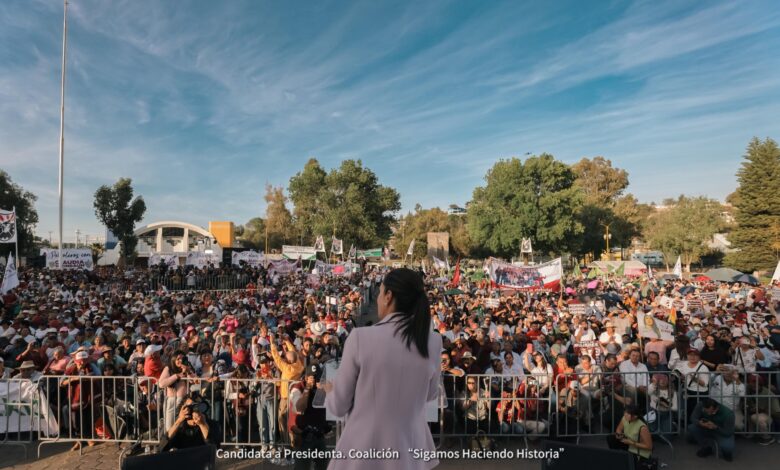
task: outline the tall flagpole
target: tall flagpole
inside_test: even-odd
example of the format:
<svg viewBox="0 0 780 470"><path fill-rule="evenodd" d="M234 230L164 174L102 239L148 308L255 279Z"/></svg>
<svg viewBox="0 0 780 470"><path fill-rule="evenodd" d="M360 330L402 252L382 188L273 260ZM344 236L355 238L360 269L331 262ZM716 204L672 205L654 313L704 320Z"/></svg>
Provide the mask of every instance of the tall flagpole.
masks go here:
<svg viewBox="0 0 780 470"><path fill-rule="evenodd" d="M62 254L63 246L63 199L64 181L63 177L64 167L64 121L66 58L67 32L67 9L68 1L64 0L63 38L62 61L61 90L60 129L59 154L59 171L58 178L59 188L58 192L59 200L59 228L58 265L59 269L63 269L63 258Z"/></svg>
<svg viewBox="0 0 780 470"><path fill-rule="evenodd" d="M17 215L15 211L15 205L12 210L14 215L14 232L16 239L15 246L16 266L18 266L19 262L18 244L19 236L17 220L18 219Z"/></svg>

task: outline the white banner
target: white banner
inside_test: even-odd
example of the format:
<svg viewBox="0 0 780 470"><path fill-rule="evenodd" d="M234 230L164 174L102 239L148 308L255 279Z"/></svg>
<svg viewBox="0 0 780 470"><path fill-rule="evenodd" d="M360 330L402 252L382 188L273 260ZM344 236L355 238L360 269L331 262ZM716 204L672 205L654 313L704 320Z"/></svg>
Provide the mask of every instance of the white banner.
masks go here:
<svg viewBox="0 0 780 470"><path fill-rule="evenodd" d="M0 284L0 294L4 295L12 289L16 288L19 284L18 272L16 268L15 261L12 254L9 254L7 263L5 267L4 275L2 280L2 284Z"/></svg>
<svg viewBox="0 0 780 470"><path fill-rule="evenodd" d="M194 266L198 268L204 268L209 266L207 265L212 265L215 267L220 267L221 258L215 254L211 253L199 252L189 252L187 255L185 265L190 266Z"/></svg>
<svg viewBox="0 0 780 470"><path fill-rule="evenodd" d="M340 255L343 254L343 244L342 240L334 238L332 238L331 255L336 254Z"/></svg>
<svg viewBox="0 0 780 470"><path fill-rule="evenodd" d="M323 236L317 236L314 247L315 252L326 252Z"/></svg>
<svg viewBox="0 0 780 470"><path fill-rule="evenodd" d="M672 324L665 322L643 313L638 313L638 319L637 323L639 336L644 338L659 339L673 341L674 339L674 328Z"/></svg>
<svg viewBox="0 0 780 470"><path fill-rule="evenodd" d="M434 266L438 269L448 269L448 265L445 261L438 258L434 256L433 258L433 262Z"/></svg>
<svg viewBox="0 0 780 470"><path fill-rule="evenodd" d="M531 290L551 290L556 291L560 289L562 268L561 258L542 264L530 266L516 266L499 260L494 258L490 258L487 263L491 280L500 288Z"/></svg>
<svg viewBox="0 0 780 470"><path fill-rule="evenodd" d="M148 259L148 267L158 266L160 263L164 263L169 269L174 269L179 266L179 255L174 255L166 254L152 253Z"/></svg>
<svg viewBox="0 0 780 470"><path fill-rule="evenodd" d="M37 386L37 384L27 380L0 380L0 431L7 433L25 432L38 430L49 437L57 436L59 428L45 395Z"/></svg>
<svg viewBox="0 0 780 470"><path fill-rule="evenodd" d="M252 250L240 252L232 252L232 265L239 266L242 261L251 266L256 267L261 265L264 263L265 259L264 253L259 253Z"/></svg>
<svg viewBox="0 0 780 470"><path fill-rule="evenodd" d="M62 249L63 265L63 269L68 270L92 270L94 266L91 249ZM49 269L59 269L59 258L58 249L41 249L41 254L46 256L46 267Z"/></svg>
<svg viewBox="0 0 780 470"><path fill-rule="evenodd" d="M0 243L17 243L16 216L14 210L10 211L0 209Z"/></svg>
<svg viewBox="0 0 780 470"><path fill-rule="evenodd" d="M317 251L325 251L323 250L319 250L315 247L309 246L298 246L282 245L282 254L286 259L296 260L300 258L305 261L316 259Z"/></svg>
<svg viewBox="0 0 780 470"><path fill-rule="evenodd" d="M285 260L278 260L280 261L271 262L269 265L269 270L276 273L280 275L288 275L296 271L297 267L297 262L293 261Z"/></svg>

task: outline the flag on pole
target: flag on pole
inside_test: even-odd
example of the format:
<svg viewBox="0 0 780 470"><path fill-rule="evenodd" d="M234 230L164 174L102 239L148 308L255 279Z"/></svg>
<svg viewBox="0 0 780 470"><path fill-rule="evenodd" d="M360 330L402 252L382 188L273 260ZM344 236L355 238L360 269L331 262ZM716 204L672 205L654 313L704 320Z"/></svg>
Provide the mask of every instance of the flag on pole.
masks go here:
<svg viewBox="0 0 780 470"><path fill-rule="evenodd" d="M615 275L620 277L624 276L625 268L625 262L623 262L618 268L615 272Z"/></svg>
<svg viewBox="0 0 780 470"><path fill-rule="evenodd" d="M16 218L15 209L10 211L0 209L0 243L17 243Z"/></svg>
<svg viewBox="0 0 780 470"><path fill-rule="evenodd" d="M779 281L780 281L780 262L779 260L776 268L772 277L772 282Z"/></svg>
<svg viewBox="0 0 780 470"><path fill-rule="evenodd" d="M355 258L357 252L355 247L354 244L352 244L348 254L348 258L351 259Z"/></svg>
<svg viewBox="0 0 780 470"><path fill-rule="evenodd" d="M316 253L317 252L326 252L323 236L317 236L314 247Z"/></svg>
<svg viewBox="0 0 780 470"><path fill-rule="evenodd" d="M682 274L681 257L680 258L679 254L676 262L674 266L673 273L675 275L679 278L682 278Z"/></svg>
<svg viewBox="0 0 780 470"><path fill-rule="evenodd" d="M457 287L459 285L461 273L460 268L460 258L458 258L455 268L451 284L453 287Z"/></svg>
<svg viewBox="0 0 780 470"><path fill-rule="evenodd" d="M572 274L575 278L580 278L582 275L582 273L579 266L579 263L576 263L574 268Z"/></svg>
<svg viewBox="0 0 780 470"><path fill-rule="evenodd" d="M413 256L414 249L415 245L415 239L413 239L408 248L407 252L407 256Z"/></svg>
<svg viewBox="0 0 780 470"><path fill-rule="evenodd" d="M8 257L8 261L5 267L5 270L2 282L0 285L0 294L4 295L12 289L17 287L19 283L18 275L13 254L9 253Z"/></svg>

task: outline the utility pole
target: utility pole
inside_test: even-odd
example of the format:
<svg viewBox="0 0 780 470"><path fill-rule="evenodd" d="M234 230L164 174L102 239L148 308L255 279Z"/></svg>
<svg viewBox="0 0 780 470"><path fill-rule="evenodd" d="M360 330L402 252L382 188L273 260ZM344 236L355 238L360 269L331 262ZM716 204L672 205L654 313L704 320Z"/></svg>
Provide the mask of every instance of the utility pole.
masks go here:
<svg viewBox="0 0 780 470"><path fill-rule="evenodd" d="M603 237L606 242L606 249L607 261L611 261L611 254L609 244L610 238L611 240L611 235L609 231L610 225L611 224L602 224L605 228L605 233Z"/></svg>
<svg viewBox="0 0 780 470"><path fill-rule="evenodd" d="M65 93L66 59L67 31L67 11L68 1L64 0L63 35L62 64L61 87L60 124L59 155L58 192L59 200L59 237L58 260L58 267L62 270L63 262L62 252L63 238L63 219L64 163L64 127Z"/></svg>
<svg viewBox="0 0 780 470"><path fill-rule="evenodd" d="M79 244L79 240L80 230L78 229L76 229L75 233L76 237L75 242L75 248L78 248Z"/></svg>

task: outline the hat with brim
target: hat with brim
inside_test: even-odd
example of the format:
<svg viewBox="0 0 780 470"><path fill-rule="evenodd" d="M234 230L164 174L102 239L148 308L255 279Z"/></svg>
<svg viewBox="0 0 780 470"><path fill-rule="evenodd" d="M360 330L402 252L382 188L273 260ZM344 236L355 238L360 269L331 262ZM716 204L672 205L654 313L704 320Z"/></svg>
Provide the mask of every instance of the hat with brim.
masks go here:
<svg viewBox="0 0 780 470"><path fill-rule="evenodd" d="M23 361L21 365L17 368L18 370L35 369L36 367L33 361Z"/></svg>

